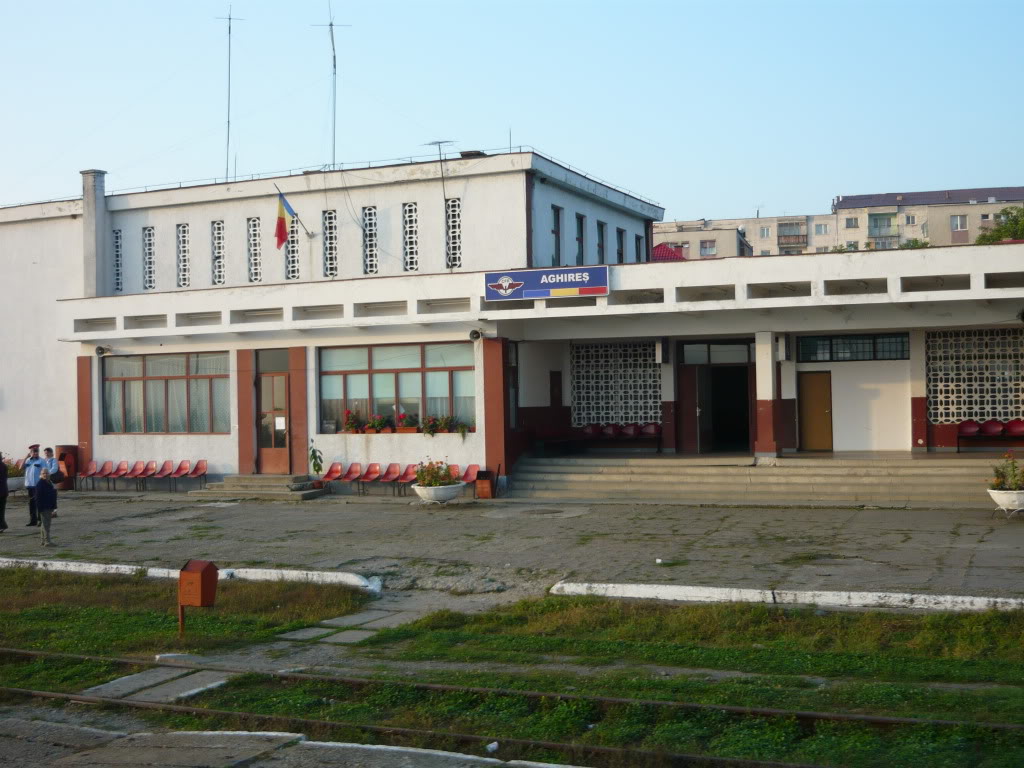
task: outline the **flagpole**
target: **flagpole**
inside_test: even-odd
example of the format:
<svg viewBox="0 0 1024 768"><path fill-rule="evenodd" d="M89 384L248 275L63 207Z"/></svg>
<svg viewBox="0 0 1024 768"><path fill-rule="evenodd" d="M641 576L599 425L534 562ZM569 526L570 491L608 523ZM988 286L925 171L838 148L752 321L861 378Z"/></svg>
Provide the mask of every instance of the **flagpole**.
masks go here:
<svg viewBox="0 0 1024 768"><path fill-rule="evenodd" d="M296 212L295 217L298 222L303 229L310 238L314 237L314 233L310 232ZM284 198L283 192L282 192L275 182L274 186L280 196Z"/></svg>

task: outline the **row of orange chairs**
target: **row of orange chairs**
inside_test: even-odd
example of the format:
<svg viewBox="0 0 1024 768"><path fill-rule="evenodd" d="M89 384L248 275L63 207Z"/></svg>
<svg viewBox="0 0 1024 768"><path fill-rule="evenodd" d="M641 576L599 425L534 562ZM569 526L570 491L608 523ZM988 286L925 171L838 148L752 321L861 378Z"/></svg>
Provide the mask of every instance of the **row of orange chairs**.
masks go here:
<svg viewBox="0 0 1024 768"><path fill-rule="evenodd" d="M325 484L332 481L356 483L357 492L364 495L368 492L366 484L373 482L380 484L390 484L393 494L405 494L409 485L415 482L417 464L408 464L403 472L398 463L390 463L385 470L381 470L381 463L369 463L364 473L361 463L351 463L346 472L342 463L336 462L331 464L327 472L322 479ZM475 482L481 467L477 464L468 465L464 474L461 473L459 465L449 465L453 479L462 481L473 487L475 497Z"/></svg>
<svg viewBox="0 0 1024 768"><path fill-rule="evenodd" d="M135 481L137 489L144 490L149 479L168 479L172 491L176 485L176 481L181 478L199 479L202 486L205 482L208 469L207 459L199 459L193 468L189 460L182 460L175 469L173 460L165 460L158 470L156 461L135 461L131 468L127 460L120 461L115 468L113 462L108 460L98 467L98 461L91 461L77 476L83 485L85 480L92 480L93 490L97 479L106 479L108 490L112 481L115 489L117 479L130 479Z"/></svg>

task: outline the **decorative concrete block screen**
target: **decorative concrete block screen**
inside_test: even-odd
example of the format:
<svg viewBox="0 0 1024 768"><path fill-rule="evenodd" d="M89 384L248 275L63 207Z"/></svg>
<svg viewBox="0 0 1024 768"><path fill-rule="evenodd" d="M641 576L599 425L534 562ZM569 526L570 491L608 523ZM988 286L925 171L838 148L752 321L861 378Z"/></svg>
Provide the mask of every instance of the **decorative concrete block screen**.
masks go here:
<svg viewBox="0 0 1024 768"><path fill-rule="evenodd" d="M573 427L581 427L590 424L641 424L661 421L661 367L655 360L655 343L635 343L571 344L571 409Z"/></svg>
<svg viewBox="0 0 1024 768"><path fill-rule="evenodd" d="M926 339L928 417L932 424L950 424L970 420L982 422L991 419L1006 421L1024 416L1024 329L981 329L928 332Z"/></svg>

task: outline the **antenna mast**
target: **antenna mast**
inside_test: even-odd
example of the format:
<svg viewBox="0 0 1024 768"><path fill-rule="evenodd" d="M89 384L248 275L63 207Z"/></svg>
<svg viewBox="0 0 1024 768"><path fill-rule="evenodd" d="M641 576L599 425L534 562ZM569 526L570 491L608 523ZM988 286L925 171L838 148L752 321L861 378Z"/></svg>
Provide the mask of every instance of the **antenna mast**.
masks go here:
<svg viewBox="0 0 1024 768"><path fill-rule="evenodd" d="M226 133L225 162L225 181L229 181L230 164L230 136L231 114L231 53L232 21L245 21L231 15L232 8L229 4L229 13L227 17L214 17L220 20L227 20L227 110Z"/></svg>
<svg viewBox="0 0 1024 768"><path fill-rule="evenodd" d="M333 170L336 165L336 121L337 113L336 109L337 89L337 68L336 51L334 35L334 30L335 26L340 26L349 27L352 25L335 25L333 19L333 13L330 1L329 4L329 23L326 25L312 25L314 26L327 27L329 31L332 55L332 96L331 103L332 125L332 156L331 169Z"/></svg>

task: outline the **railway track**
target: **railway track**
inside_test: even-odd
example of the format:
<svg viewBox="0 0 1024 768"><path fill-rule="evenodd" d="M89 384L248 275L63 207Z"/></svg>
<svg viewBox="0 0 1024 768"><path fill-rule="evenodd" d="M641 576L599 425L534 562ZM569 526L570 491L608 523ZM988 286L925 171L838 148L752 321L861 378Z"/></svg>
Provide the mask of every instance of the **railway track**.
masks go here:
<svg viewBox="0 0 1024 768"><path fill-rule="evenodd" d="M353 723L159 703L8 687L0 687L0 692L8 695L229 719L233 722L278 730L284 727L321 734L342 731L358 731L384 742L404 746L410 742L436 749L450 748L452 744L475 747L497 741L502 745L502 758L511 759L510 754L527 755L532 750L554 751L575 762L583 761L590 766L613 768L632 766L676 768L820 768L813 765L728 758L637 749L507 738L496 736ZM396 686L428 692L450 692L489 696L508 696L535 700L585 702L603 710L624 706L640 706L676 710L723 713L738 718L784 718L796 720L803 729L810 731L819 723L851 723L886 729L917 726L970 727L1000 732L1023 732L1023 724L895 717L706 704L699 703L544 692L312 674L297 672L265 672L225 665L197 663L185 660L149 661L128 658L52 652L0 647L0 656L80 660L138 667L170 666L199 671L214 671L232 674L258 674L283 681L310 681L333 684L358 689L379 686Z"/></svg>

